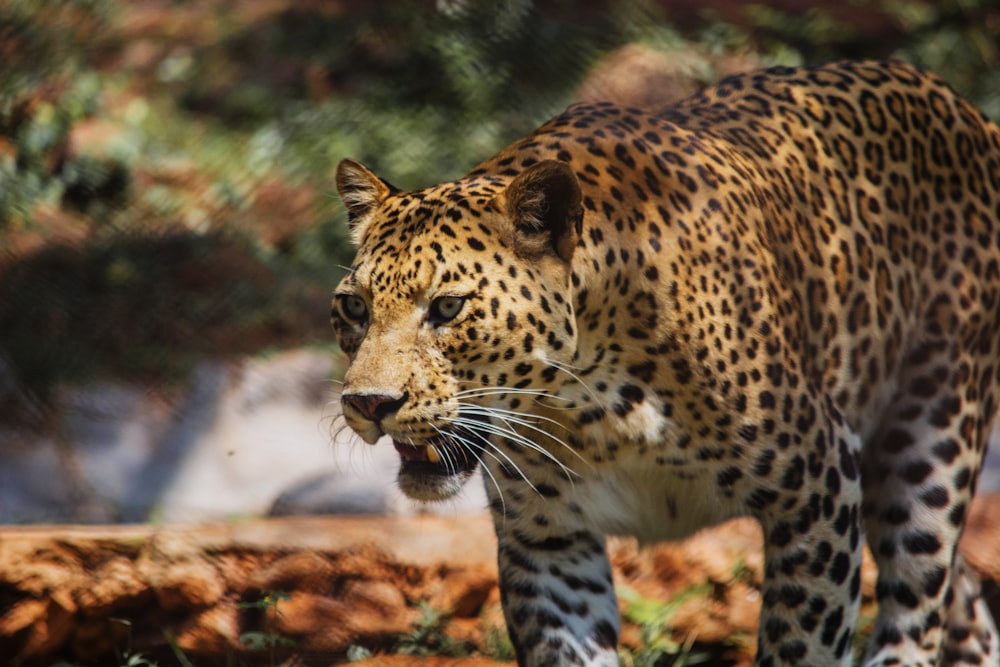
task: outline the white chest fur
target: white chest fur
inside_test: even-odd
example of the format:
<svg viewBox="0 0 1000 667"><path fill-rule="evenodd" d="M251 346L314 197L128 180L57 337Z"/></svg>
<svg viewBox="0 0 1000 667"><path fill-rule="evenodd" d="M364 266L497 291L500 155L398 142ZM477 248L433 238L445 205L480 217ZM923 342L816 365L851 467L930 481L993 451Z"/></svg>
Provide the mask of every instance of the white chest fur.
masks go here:
<svg viewBox="0 0 1000 667"><path fill-rule="evenodd" d="M620 454L614 462L595 466L582 474L584 479L578 481L569 495L583 509L587 522L598 527L607 534L636 536L642 544L683 538L704 527L719 523L734 514L728 503L718 496L715 485L707 475L694 475L691 479L676 475L669 465L658 465L634 451Z"/></svg>

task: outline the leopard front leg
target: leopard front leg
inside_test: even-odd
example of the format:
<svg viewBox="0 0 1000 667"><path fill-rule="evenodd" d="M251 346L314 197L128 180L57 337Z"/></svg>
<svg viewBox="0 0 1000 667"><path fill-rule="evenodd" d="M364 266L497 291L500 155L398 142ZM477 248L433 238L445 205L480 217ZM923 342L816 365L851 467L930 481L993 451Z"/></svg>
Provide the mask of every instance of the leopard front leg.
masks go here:
<svg viewBox="0 0 1000 667"><path fill-rule="evenodd" d="M768 480L757 480L758 485L745 500L764 528L765 566L756 666L849 666L852 662L852 643L859 608L863 541L858 439L835 415L819 422L810 436L813 449L793 453L788 449L772 463L777 474Z"/></svg>
<svg viewBox="0 0 1000 667"><path fill-rule="evenodd" d="M519 666L528 667L574 665L592 667L618 666L619 662L616 648L619 629L619 614L603 534L585 528L573 509L537 496L536 492L519 485L517 489L491 490L491 503L498 540L498 554L501 600L510 637L515 648ZM526 501L521 494L533 494Z"/></svg>

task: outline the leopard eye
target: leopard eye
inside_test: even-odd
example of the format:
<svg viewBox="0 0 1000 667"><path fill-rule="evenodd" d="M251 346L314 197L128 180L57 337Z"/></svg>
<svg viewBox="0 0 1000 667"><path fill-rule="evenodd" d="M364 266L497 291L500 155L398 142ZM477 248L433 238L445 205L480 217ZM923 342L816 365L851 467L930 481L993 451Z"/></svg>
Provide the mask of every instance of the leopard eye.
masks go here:
<svg viewBox="0 0 1000 667"><path fill-rule="evenodd" d="M368 309L367 303L361 298L355 295L343 294L337 297L340 311L346 319L360 323L367 319Z"/></svg>
<svg viewBox="0 0 1000 667"><path fill-rule="evenodd" d="M448 322L454 319L460 313L467 297L447 296L435 298L430 304L429 317L430 321L435 324L439 324Z"/></svg>

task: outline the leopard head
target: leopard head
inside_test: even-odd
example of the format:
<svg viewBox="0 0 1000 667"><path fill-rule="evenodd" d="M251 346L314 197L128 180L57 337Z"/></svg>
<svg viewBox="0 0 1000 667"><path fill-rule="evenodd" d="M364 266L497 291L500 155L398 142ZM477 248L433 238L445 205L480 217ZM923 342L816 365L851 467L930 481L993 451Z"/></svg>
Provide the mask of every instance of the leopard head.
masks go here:
<svg viewBox="0 0 1000 667"><path fill-rule="evenodd" d="M420 500L441 500L456 494L480 463L488 459L502 466L511 461L511 447L539 447L516 426L534 401L551 400L558 390L561 369L573 359L577 336L570 286L571 264L581 229L583 213L579 184L567 164L555 161L537 162L514 176L476 176L414 192L401 192L357 162L345 159L337 168L337 184L358 254L333 298L332 323L337 340L350 359L341 397L345 421L368 444L388 435L401 457L399 483L405 494Z"/></svg>

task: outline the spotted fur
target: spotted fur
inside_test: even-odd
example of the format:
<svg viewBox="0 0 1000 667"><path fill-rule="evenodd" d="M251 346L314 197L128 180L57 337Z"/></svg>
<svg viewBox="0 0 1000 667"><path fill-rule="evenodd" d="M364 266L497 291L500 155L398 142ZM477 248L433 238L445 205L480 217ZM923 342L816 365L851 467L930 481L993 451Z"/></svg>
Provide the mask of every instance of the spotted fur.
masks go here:
<svg viewBox="0 0 1000 667"><path fill-rule="evenodd" d="M865 665L998 665L997 635L973 577L954 556L997 408L1000 369L1000 130L937 78L901 63L839 63L808 68L776 69L732 77L688 100L654 113L605 104L576 105L457 181L403 193L353 161L341 162L337 179L359 250L349 273L336 290L332 323L351 361L342 395L345 421L368 443L388 434L401 454L400 485L415 499L435 500L455 493L476 467L482 466L499 542L501 589L508 627L521 665L617 665L618 611L605 549L605 534L625 533L647 541L677 538L730 517L752 514L764 528L766 561L756 665L850 665L865 537L878 562L878 611Z"/></svg>

